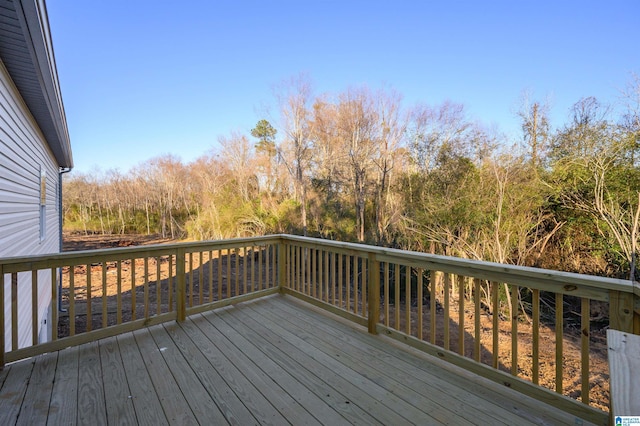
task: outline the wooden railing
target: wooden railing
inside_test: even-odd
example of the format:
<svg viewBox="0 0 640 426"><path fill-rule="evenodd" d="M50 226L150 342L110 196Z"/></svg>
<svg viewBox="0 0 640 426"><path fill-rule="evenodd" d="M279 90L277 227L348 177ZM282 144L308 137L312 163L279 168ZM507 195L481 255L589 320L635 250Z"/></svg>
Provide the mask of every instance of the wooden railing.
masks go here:
<svg viewBox="0 0 640 426"><path fill-rule="evenodd" d="M0 368L8 362L171 320L183 320L187 315L276 292L279 288L276 277L278 237L262 237L249 239L172 244L63 253L50 255L0 259L0 276L5 284L0 286L0 301L5 300L5 288L12 307L9 313L0 308L0 342L9 341L0 352ZM60 295L60 310L53 308L51 318L52 334L49 342L39 344L38 325L43 319L38 317L38 295L42 290L46 285L54 303Z"/></svg>
<svg viewBox="0 0 640 426"><path fill-rule="evenodd" d="M612 328L640 335L640 286L627 281L397 250L289 236L285 238L286 267L285 292L295 295L367 327L369 332L384 334L539 399L550 402L580 417L606 423L609 400L606 329Z"/></svg>
<svg viewBox="0 0 640 426"><path fill-rule="evenodd" d="M277 292L291 294L369 328L369 332L382 334L403 342L586 419L606 424L608 404L608 368L604 330L610 328L640 335L640 287L627 281L500 264L286 235L65 253L45 256L0 259L0 274L6 285L0 285L0 300L11 300L10 313L0 309L0 342L5 342L5 320L10 342L0 354L0 369L5 363L170 320L184 320L187 315ZM36 299L44 281L56 301L60 281L63 313L54 309L52 341L38 344L37 329L19 323L18 307L31 306L30 324L39 324ZM24 344L24 333L32 334L29 342Z"/></svg>

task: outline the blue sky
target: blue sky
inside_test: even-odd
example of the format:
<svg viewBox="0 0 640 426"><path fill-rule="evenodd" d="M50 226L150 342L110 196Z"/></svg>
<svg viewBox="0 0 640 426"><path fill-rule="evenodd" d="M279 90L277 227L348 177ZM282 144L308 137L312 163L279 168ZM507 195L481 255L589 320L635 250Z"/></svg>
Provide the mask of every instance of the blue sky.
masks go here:
<svg viewBox="0 0 640 426"><path fill-rule="evenodd" d="M248 133L258 120L267 116L264 109L274 106L273 85L301 72L309 73L317 93L335 93L364 83L373 89L390 86L402 94L406 108L418 102L435 104L448 100L465 104L471 118L517 137L517 120L513 112L522 90L530 90L538 100L551 99L553 125L564 124L570 106L584 96L596 96L601 102L615 103L633 71L640 75L640 0L577 1L333 1L221 1L109 0L75 1L49 0L47 5L61 87L72 144L76 172L117 169L123 172L156 155L173 154L188 162L217 147L217 137L235 131Z"/></svg>

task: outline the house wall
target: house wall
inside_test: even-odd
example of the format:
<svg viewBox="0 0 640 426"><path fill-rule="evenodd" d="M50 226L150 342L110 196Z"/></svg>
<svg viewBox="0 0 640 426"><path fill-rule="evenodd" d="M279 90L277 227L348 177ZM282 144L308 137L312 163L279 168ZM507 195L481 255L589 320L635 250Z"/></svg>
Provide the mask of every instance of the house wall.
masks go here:
<svg viewBox="0 0 640 426"><path fill-rule="evenodd" d="M0 61L0 258L16 256L53 253L59 251L59 233L58 204L56 198L58 194L58 165L41 132L18 92L3 64ZM32 340L31 307L31 273L19 275L18 307L19 317L19 347L29 346ZM51 281L50 271L40 271L38 278L38 328L41 341L48 339L50 335ZM10 275L4 275L5 345L6 350L11 350L11 292ZM45 229L42 239L40 233L40 197L41 169L46 172Z"/></svg>

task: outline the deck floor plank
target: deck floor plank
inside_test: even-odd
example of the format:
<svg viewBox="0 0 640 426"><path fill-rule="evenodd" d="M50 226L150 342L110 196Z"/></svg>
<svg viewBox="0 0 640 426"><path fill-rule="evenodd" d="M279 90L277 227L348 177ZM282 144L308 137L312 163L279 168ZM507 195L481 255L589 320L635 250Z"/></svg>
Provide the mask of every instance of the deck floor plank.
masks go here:
<svg viewBox="0 0 640 426"><path fill-rule="evenodd" d="M99 341L95 341L80 346L79 351L78 396L78 423L82 425L87 425L89 424L98 426L107 424L106 407L105 403L104 388L102 380L103 375L100 362Z"/></svg>
<svg viewBox="0 0 640 426"><path fill-rule="evenodd" d="M206 349L205 345L209 344L208 339L198 331L193 331L188 328L179 327L172 328L169 332L176 346L180 348L188 365L192 369L211 397L214 401L220 411L224 414L226 421L230 424L236 425L255 424L256 420L250 411L242 402L221 376L210 363L210 361L205 355ZM189 334L184 330L190 330Z"/></svg>
<svg viewBox="0 0 640 426"><path fill-rule="evenodd" d="M154 340L149 329L141 329L133 332L135 339L143 358L145 365L169 424L192 425L198 424L196 419L183 394L183 392L175 381ZM161 325L156 325L155 328L162 327Z"/></svg>
<svg viewBox="0 0 640 426"><path fill-rule="evenodd" d="M210 326L217 328L244 356L251 364L247 364L247 368L252 368L258 371L265 382L271 381L285 392L288 398L298 402L298 405L309 411L310 414L322 424L340 425L349 423L346 418L341 415L335 410L318 395L306 387L291 373L289 368L282 367L272 359L263 347L258 347L228 323L221 324L217 321L213 321ZM192 319L201 322L208 321L204 317ZM277 388L272 388L271 399ZM288 421L292 419L287 416Z"/></svg>
<svg viewBox="0 0 640 426"><path fill-rule="evenodd" d="M73 425L77 424L78 410L78 385L79 363L79 347L70 347L58 352L58 359L54 379L52 395L46 421L47 425Z"/></svg>
<svg viewBox="0 0 640 426"><path fill-rule="evenodd" d="M137 421L133 404L133 400L126 376L116 336L100 340L100 357L106 409L107 420L108 424L133 424Z"/></svg>
<svg viewBox="0 0 640 426"><path fill-rule="evenodd" d="M21 409L27 389L27 385L30 379L33 369L35 361L31 359L23 362L10 365L0 393L0 425L4 425L15 424Z"/></svg>
<svg viewBox="0 0 640 426"><path fill-rule="evenodd" d="M17 425L25 425L30 426L34 424L34 419L45 418L48 416L49 406L53 389L53 382L56 369L58 355L57 351L35 358L35 364L29 381L24 400L18 419Z"/></svg>
<svg viewBox="0 0 640 426"><path fill-rule="evenodd" d="M540 410L540 402L532 398L520 394L516 404L513 400L513 391L496 383L411 348L399 347L397 342L382 336L373 336L366 333L346 333L354 327L340 318L329 316L320 311L318 316L310 316L308 311L317 309L293 298L288 298L288 303L283 304L281 308L297 321L309 322L311 318L314 325L337 340L347 341L351 338L366 342L372 347L369 351L370 356L388 359L397 367L412 375L426 373L431 376L433 385L439 389L452 386L459 389L465 389L473 395L472 399L463 398L463 402L468 402L472 412L488 410L500 415L501 422L513 416L520 419L517 423L522 424L527 422L540 425L572 424L578 421L571 414L558 410ZM409 350L416 357L404 357ZM453 374L442 375L445 370ZM512 414L504 414L503 409Z"/></svg>
<svg viewBox="0 0 640 426"><path fill-rule="evenodd" d="M321 317L303 317L290 303L282 303L279 311L269 311L279 316L275 320L289 322L288 327L299 328L300 332L310 334L310 339L315 339L316 335L332 337L322 342L329 345L335 353L339 353L342 360L348 360L353 367L360 370L363 365L358 359L362 354L362 344L367 345L368 361L365 365L381 372L389 379L396 380L409 388L419 396L418 402L422 399L426 399L448 411L453 412L471 422L480 422L490 424L507 419L522 425L533 425L538 423L524 419L519 415L494 404L487 404L487 401L461 386L451 384L448 376L443 377L441 372L435 374L416 368L416 364L420 363L419 359L411 359L414 364L409 364L386 351L390 345L377 346L376 336L355 332L347 326L338 328L339 332L335 333ZM254 304L251 309L260 309L260 304ZM432 391L433 387L439 390L437 395ZM412 393L400 391L403 395ZM313 333L320 329L323 333ZM430 387L425 387L424 383L429 383Z"/></svg>
<svg viewBox="0 0 640 426"><path fill-rule="evenodd" d="M390 393L384 391L376 398L372 398L368 385L376 385L362 380L362 377L349 372L346 368L331 364L322 354L318 354L319 361L309 352L304 340L292 335L283 335L280 328L265 327L262 319L255 320L245 311L234 318L247 324L250 319L254 332L253 337L257 339L261 336L266 336L266 345L269 341L277 342L277 347L282 349L283 353L289 356L297 362L302 372L309 371L320 380L324 381L328 386L326 390L330 395L335 392L343 396L345 405L355 405L362 411L370 415L376 422L384 424L401 424L408 423L407 419L382 402L386 396L396 400ZM217 312L216 315L222 316L224 312Z"/></svg>
<svg viewBox="0 0 640 426"><path fill-rule="evenodd" d="M251 316L255 319L261 318L265 328L276 330L292 343L302 348L314 359L318 362L328 366L344 377L355 383L374 400L401 415L408 421L415 424L421 424L430 418L443 423L454 421L459 425L472 425L475 423L463 418L459 414L418 395L396 380L387 378L382 372L370 367L369 362L361 362L362 357L367 355L363 346L360 351L360 362L348 358L344 352L334 349L326 342L321 339L315 339L313 335L318 329L308 332L297 328L292 324L273 316L270 306L260 305L264 308L249 306L244 310L246 315ZM305 340L298 337L305 335Z"/></svg>
<svg viewBox="0 0 640 426"><path fill-rule="evenodd" d="M341 392L340 387L332 384L338 380L328 376L330 375L323 367L311 365L305 367L304 364L308 364L308 359L294 347L287 346L286 341L270 339L268 333L259 334L244 323L245 318L230 324L237 333L258 346L262 352L280 367L287 371L291 376L307 389L325 402L332 409L336 411L350 423L355 424L381 424L378 420L356 405L349 402L347 396ZM208 320L216 322L210 315L206 315Z"/></svg>
<svg viewBox="0 0 640 426"><path fill-rule="evenodd" d="M235 353L226 355L204 332L199 335L198 347L209 361L211 365L220 375L237 396L242 403L247 407L258 423L263 424L285 424L288 422L269 401L265 396L260 393L253 383L250 382L235 365L230 362L227 356L234 357L240 355Z"/></svg>
<svg viewBox="0 0 640 426"><path fill-rule="evenodd" d="M3 369L0 369L0 392L1 392L5 381L11 368L11 366L10 365Z"/></svg>
<svg viewBox="0 0 640 426"><path fill-rule="evenodd" d="M272 295L261 299L191 316L181 323L169 322L9 364L0 373L0 425L27 424L141 424L146 425L187 424L325 424L330 425L355 424L543 424L584 424L569 414L381 335L369 335L364 328L290 296Z"/></svg>
<svg viewBox="0 0 640 426"><path fill-rule="evenodd" d="M481 422L485 424L493 424L500 418L482 411L469 412L461 399L474 399L473 394L463 391L459 388L448 386L444 380L439 381L437 376L408 374L396 367L394 359L386 360L368 356L367 364L362 362L362 356L366 348L366 353L370 356L370 342L355 341L352 334L357 334L358 330L345 330L341 339L326 339L327 334L321 333L316 333L321 326L315 321L308 323L297 318L293 320L290 311L274 310L263 304L256 304L251 306L259 315L263 315L275 323L286 324L286 328L291 328L292 332L309 336L305 340L321 351L343 363L364 377L392 391L403 399L431 417L443 422L454 419L460 424L466 421L470 424ZM438 389L437 396L433 391L434 387ZM320 335L326 336L323 338L314 337ZM425 387L425 383L429 383L429 387ZM531 423L519 422L524 425Z"/></svg>
<svg viewBox="0 0 640 426"><path fill-rule="evenodd" d="M154 390L154 386L150 376L147 371L143 358L136 343L133 333L129 332L117 336L117 342L123 362L123 366L124 374L127 379L129 390L131 397L138 424L153 426L154 425L168 425L168 423L161 403L156 392Z"/></svg>
<svg viewBox="0 0 640 426"><path fill-rule="evenodd" d="M287 393L282 391L274 380L263 372L249 357L250 354L239 350L215 327L208 322L203 318L198 322L199 318L193 318L193 322L197 325L218 349L221 353L228 354L238 354L227 358L229 362L235 366L247 379L269 402L288 421L294 424L298 424L319 425L318 421L300 404ZM262 354L256 357L258 360L264 356Z"/></svg>
<svg viewBox="0 0 640 426"><path fill-rule="evenodd" d="M164 359L173 375L176 382L184 394L185 398L197 420L201 424L213 424L218 425L227 423L226 419L197 377L191 368L185 368L187 363L179 348L175 344L167 330L181 327L174 323L164 324L164 327L154 327L150 329L151 333L159 348Z"/></svg>

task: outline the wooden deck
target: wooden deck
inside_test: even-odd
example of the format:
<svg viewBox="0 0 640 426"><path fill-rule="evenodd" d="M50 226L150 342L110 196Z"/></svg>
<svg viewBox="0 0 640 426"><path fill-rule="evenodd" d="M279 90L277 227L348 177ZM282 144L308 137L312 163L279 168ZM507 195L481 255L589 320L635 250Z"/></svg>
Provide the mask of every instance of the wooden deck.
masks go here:
<svg viewBox="0 0 640 426"><path fill-rule="evenodd" d="M386 337L367 334L366 330L288 296L278 295L189 317L184 323L171 322L11 364L0 372L0 424L147 424L151 425L226 424L329 424L439 424L474 425L580 424L571 415L412 349L404 347Z"/></svg>

